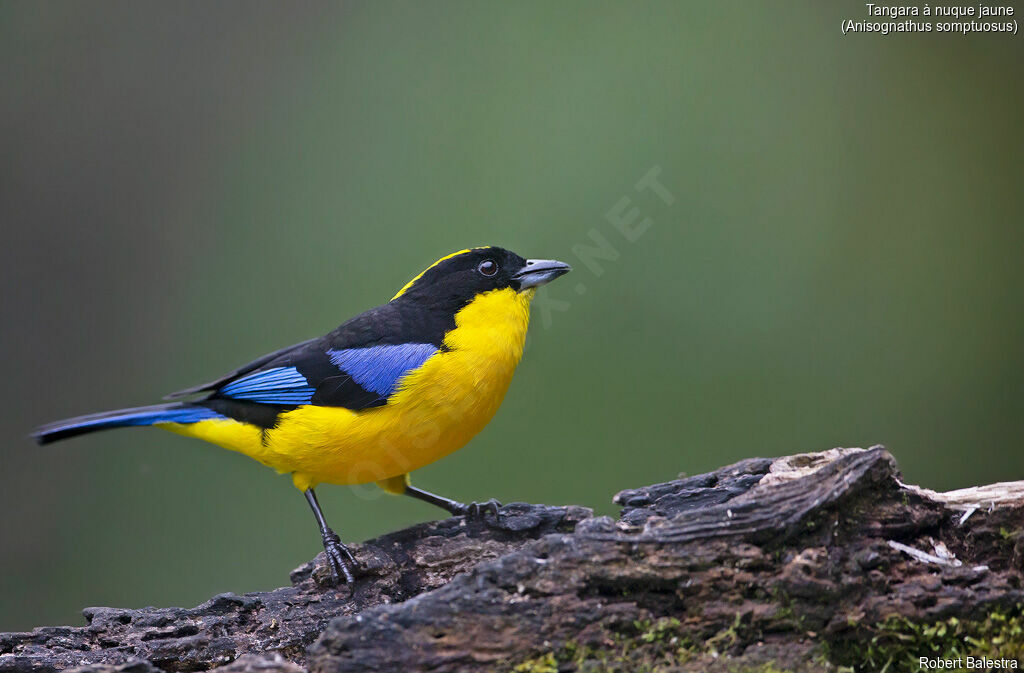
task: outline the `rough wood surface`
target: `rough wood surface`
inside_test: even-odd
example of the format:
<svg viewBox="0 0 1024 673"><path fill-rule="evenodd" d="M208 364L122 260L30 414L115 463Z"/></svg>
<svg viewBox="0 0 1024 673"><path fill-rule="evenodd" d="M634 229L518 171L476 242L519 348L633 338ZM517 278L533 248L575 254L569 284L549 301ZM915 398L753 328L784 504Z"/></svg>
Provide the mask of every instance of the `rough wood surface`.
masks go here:
<svg viewBox="0 0 1024 673"><path fill-rule="evenodd" d="M87 609L85 627L51 627L0 636L0 671L196 671L220 667L220 671L483 671L520 669L541 672L581 670L835 670L839 665L868 670L902 669L900 646L913 633L943 624L956 631L973 624L1014 623L1024 601L1024 489L1015 483L943 495L900 483L893 458L883 448L838 450L776 459L750 459L710 473L619 493L620 518L591 517L588 509L516 504L504 507L499 526L456 518L415 526L355 547L363 571L352 589L326 587L322 556L293 572L293 586L240 596L225 593L193 609ZM1002 633L992 640L999 652L1010 651L1024 641Z"/></svg>

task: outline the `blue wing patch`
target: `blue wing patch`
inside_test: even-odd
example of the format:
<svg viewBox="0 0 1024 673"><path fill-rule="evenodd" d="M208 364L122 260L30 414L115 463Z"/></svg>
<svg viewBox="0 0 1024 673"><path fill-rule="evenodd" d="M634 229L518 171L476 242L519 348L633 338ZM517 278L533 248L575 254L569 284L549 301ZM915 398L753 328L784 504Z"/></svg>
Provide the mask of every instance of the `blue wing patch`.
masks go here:
<svg viewBox="0 0 1024 673"><path fill-rule="evenodd" d="M218 391L222 396L266 404L296 405L309 403L315 391L309 384L305 377L294 367L277 367L248 375L231 382Z"/></svg>
<svg viewBox="0 0 1024 673"><path fill-rule="evenodd" d="M400 379L408 372L418 368L438 350L433 344L409 343L397 345L379 345L365 348L333 349L327 351L332 363L347 373L364 389L378 394L385 398L390 396L397 388Z"/></svg>
<svg viewBox="0 0 1024 673"><path fill-rule="evenodd" d="M378 395L385 399L395 391L401 378L408 372L422 366L426 360L437 352L437 348L431 344L412 343L397 345L381 345L363 348L339 349L328 350L327 355L334 366L365 390ZM312 403L317 388L295 367L276 367L244 376L229 383L218 391L219 396L271 405L299 405Z"/></svg>

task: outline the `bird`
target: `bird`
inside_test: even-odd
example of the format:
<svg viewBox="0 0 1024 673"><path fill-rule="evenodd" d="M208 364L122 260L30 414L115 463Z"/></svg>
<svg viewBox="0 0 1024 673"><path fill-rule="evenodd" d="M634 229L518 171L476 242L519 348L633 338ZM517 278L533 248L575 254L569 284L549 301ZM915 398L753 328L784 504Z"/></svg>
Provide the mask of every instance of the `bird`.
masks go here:
<svg viewBox="0 0 1024 673"><path fill-rule="evenodd" d="M351 552L325 520L314 488L321 484L376 484L389 493L413 497L444 509L452 515L497 516L500 504L495 500L465 504L413 486L408 474L463 447L489 422L501 404L523 352L533 298L537 288L571 271L571 266L557 260L527 259L499 246L468 248L443 256L403 286L390 301L355 316L327 334L269 353L212 381L164 396L167 403L96 413L55 422L37 428L32 436L40 445L108 428L151 426L206 441L243 454L283 474L290 474L294 486L303 493L316 519L331 575L337 584L352 583L357 563Z"/></svg>

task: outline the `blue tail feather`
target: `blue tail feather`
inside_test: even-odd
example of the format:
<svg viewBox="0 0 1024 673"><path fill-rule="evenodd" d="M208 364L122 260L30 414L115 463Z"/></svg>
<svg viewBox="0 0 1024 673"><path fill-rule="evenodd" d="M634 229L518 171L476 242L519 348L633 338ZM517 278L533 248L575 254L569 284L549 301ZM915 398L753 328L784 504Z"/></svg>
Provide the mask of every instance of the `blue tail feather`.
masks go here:
<svg viewBox="0 0 1024 673"><path fill-rule="evenodd" d="M163 422L190 423L217 418L223 418L223 416L204 406L187 403L171 403L158 405L123 409L81 416L51 423L40 427L31 435L40 445L78 435L105 429L130 426L145 426Z"/></svg>

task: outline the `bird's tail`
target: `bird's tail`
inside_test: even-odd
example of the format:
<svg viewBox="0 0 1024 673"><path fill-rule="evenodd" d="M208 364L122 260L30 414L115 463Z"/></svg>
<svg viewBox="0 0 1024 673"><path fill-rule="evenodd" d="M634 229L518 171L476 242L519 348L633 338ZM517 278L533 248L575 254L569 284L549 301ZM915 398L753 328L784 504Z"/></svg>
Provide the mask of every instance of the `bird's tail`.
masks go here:
<svg viewBox="0 0 1024 673"><path fill-rule="evenodd" d="M37 428L31 435L40 445L95 431L126 426L143 426L161 423L191 423L219 417L217 413L206 407L190 403L171 403L152 406L129 408L81 416L51 423Z"/></svg>

